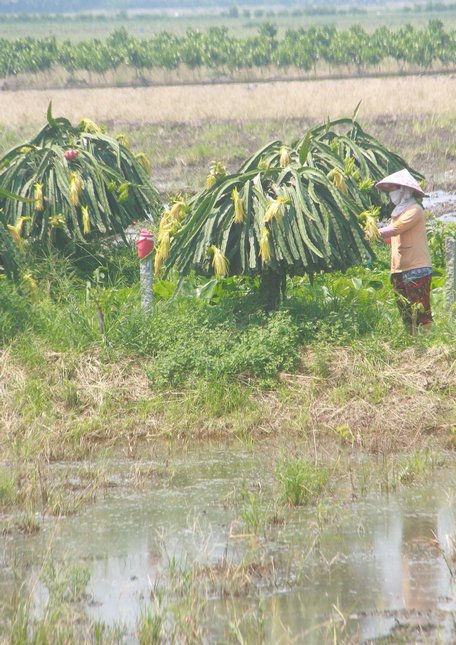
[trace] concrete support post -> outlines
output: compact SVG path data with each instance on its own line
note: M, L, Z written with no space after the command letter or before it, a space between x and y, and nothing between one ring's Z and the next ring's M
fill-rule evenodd
M456 311L456 239L448 237L445 244L446 250L446 278L445 285L446 305L449 312L455 315Z
M152 313L153 309L153 263L152 254L150 254L145 258L140 260L140 274L141 296L141 305L145 313Z

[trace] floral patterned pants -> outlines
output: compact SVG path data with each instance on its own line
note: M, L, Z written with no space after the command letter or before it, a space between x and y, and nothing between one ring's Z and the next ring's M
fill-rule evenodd
M391 275L392 283L396 298L397 305L403 321L407 325L420 325L432 323L432 316L430 304L430 291L432 276L428 275L413 279L412 281L406 279L399 273Z

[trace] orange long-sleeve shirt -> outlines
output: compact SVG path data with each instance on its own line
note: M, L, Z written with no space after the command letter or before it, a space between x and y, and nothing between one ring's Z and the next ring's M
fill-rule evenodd
M413 269L433 266L432 265L427 238L426 231L424 210L419 204L415 204L405 210L397 217L392 220L390 225L394 231L391 240L391 273L398 273Z

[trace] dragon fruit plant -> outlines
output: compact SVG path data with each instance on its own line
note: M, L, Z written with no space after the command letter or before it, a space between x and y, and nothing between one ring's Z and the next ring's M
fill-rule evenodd
M7 257L12 240L19 251L30 241L44 241L60 248L69 244L85 244L94 238L110 234L124 235L127 227L133 219L142 219L146 212L154 219L158 219L161 207L158 191L150 181L150 164L143 154L135 155L125 140L111 137L89 119L84 119L75 127L65 118L53 118L51 103L47 113L47 122L33 139L10 150L0 160L0 227L2 231L0 238L0 263L5 268L8 263ZM13 193L21 200L10 198ZM5 231L10 237L5 239Z

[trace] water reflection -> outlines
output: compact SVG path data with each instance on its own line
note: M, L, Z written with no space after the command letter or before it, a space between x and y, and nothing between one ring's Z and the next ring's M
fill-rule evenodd
M253 582L247 598L209 599L209 627L214 639L223 639L229 622L242 624L255 635L264 628L268 636L264 642L281 643L296 637L307 643L322 643L322 637L336 628L346 630L356 640L368 640L389 632L401 616L418 616L417 612L454 612L456 608L451 573L443 555L451 562L449 536L455 535L454 498L450 492L455 476L454 471L444 470L424 486L403 489L394 495L369 497L346 507L337 520L316 533L311 511L305 509L291 510L284 525L270 526L266 539L233 538L233 526L238 526L240 513L239 496L232 495L234 490L240 491L243 482L252 483L264 476L266 460L241 453L228 455L216 453L188 457L174 465L174 475L171 480L157 482L146 489L120 497L107 497L78 516L46 524L40 534L28 538L4 536L0 565L0 593L8 594L8 564L21 562L21 574L26 581L51 551L55 560L82 562L91 568L88 610L91 617L112 625L122 623L133 629L142 608L150 602L150 593L160 574L173 559L185 567L197 562L210 565L225 561L237 563L247 556L251 561L267 563L265 579L252 577ZM260 626L258 611L264 617Z
M442 555L450 559L449 537L455 533L454 500L436 486L404 491L394 496L374 498L355 506L352 513L337 531L337 541L331 541L331 532L322 539L323 559L316 557L313 564L306 567L302 584L286 593L273 595L262 600L267 622L267 631L271 636L267 643L288 643L289 632L310 644L330 641L335 628L349 634L350 642L364 642L389 633L392 628L403 625L428 623L438 615L442 642L454 642L453 616L456 606L451 572ZM230 612L230 603L219 603L219 615ZM239 616L243 603L239 601L231 615ZM327 568L323 562L333 559L333 565Z
M429 502L425 505L420 499L413 499L413 506L407 506L387 512L383 525L376 526L374 551L381 571L381 595L390 607L409 609L426 609L436 607L440 596L451 594L451 574L442 557L442 550L447 541L447 535L455 530L452 510L444 499L440 508L435 512Z

